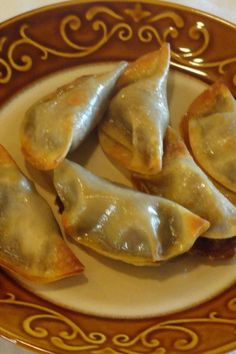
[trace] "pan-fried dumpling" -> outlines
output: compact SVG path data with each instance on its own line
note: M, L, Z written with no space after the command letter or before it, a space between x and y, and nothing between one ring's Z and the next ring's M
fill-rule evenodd
M146 265L165 260L183 253L190 249L198 236L205 232L208 227L209 223L177 204L162 198L147 195L128 188L121 187L96 176L77 164L64 160L54 171L54 184L60 199L65 207L62 216L62 224L66 233L78 242L106 256L136 265Z
M235 152L236 140L236 104L234 99L227 87L224 84L218 83L211 87L198 97L192 104L187 114L189 134L189 140L193 155L203 169L213 178L227 188L236 192L236 156Z
M0 146L0 248L0 266L25 279L35 282L41 282L45 283L50 282L79 273L83 270L83 266L66 245L61 236L60 230L48 205L42 197L37 192L34 186L21 172L15 163L2 146Z
M26 159L35 167L42 170L49 170L54 168L64 159L68 152L75 149L95 126L101 118L106 108L118 78L127 65L126 62L121 62L116 69L111 72L80 77L74 81L56 90L56 91L37 102L27 111L22 125L21 136L21 146Z
M166 89L167 78L169 69L170 54L169 45L165 43L159 51L152 52L140 58L135 62L130 64L118 81L117 87L121 88L112 100L105 118L101 123L99 129L99 137L100 143L104 151L109 157L120 165L131 171L145 175L152 175L161 170L163 150L163 140L169 118L169 112L167 104Z
M223 239L236 236L236 207L222 194L221 194L205 174L196 164L190 155L183 141L177 135L172 128L168 127L164 142L164 149L163 168L161 172L150 180L143 180L134 177L134 184L140 189L149 193L170 199L190 210L210 222L210 227L203 235L208 238Z

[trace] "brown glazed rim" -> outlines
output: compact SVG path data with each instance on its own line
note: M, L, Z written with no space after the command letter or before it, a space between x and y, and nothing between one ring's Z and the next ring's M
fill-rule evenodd
M232 45L236 32L236 26L214 16L183 6L159 1L143 0L137 2L133 0L107 0L101 1L85 0L62 3L40 8L6 21L0 25L0 105L2 105L16 93L33 82L54 72L80 64L124 59L131 60L158 47L165 41L171 42L172 52L172 66L209 83L219 80L226 83L236 96L236 53ZM222 294L203 304L181 312L156 318L130 320L99 318L75 312L50 303L25 290L4 272L0 270L0 332L2 336L35 351L50 353L59 353L126 354L201 353L210 354L223 353L236 348L236 285L230 288Z
M169 2L170 1L142 0L138 1L134 0L129 0L130 3L147 3L156 5L158 4L166 7L183 10L186 12L194 13L200 15L200 16L204 15L204 17L208 17L212 19L223 23L228 26L229 25L235 28L234 22L233 23L213 14L198 9L175 3ZM54 4L45 5L35 9L22 13L4 21L0 24L0 28L8 24L16 21L23 18L27 18L30 14L31 15L47 11L51 9L69 6L74 4L78 4L80 2L85 2L83 1L73 0L65 1ZM111 3L111 0L96 1L92 0L87 0L86 3L97 3L101 2L106 3ZM119 2L123 3L128 1L126 0L116 0L117 4Z

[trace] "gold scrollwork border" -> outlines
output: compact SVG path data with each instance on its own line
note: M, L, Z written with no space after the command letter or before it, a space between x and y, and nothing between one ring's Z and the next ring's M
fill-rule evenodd
M11 43L7 36L0 37L0 84L5 85L11 81L14 72L26 72L32 69L33 61L29 54L24 54L16 60L16 52L18 47L30 46L39 51L41 60L47 60L50 55L70 59L88 56L104 46L115 34L121 42L128 42L136 35L140 42L145 44L155 41L160 45L165 41L173 41L180 36L181 31L187 31L190 38L199 44L197 49L184 51L172 49L172 61L193 68L215 68L219 74L223 75L228 67L236 62L236 57L232 57L209 62L204 61L200 58L207 52L211 39L210 32L203 23L197 22L186 30L184 19L174 11L170 10L151 14L142 2L132 3L118 13L108 6L91 6L82 17L74 14L66 15L59 24L59 34L69 51L60 50L47 46L33 38L30 26L26 23L22 24L19 30L18 39ZM39 339L48 339L52 345L64 352L77 352L97 354L135 354L148 353L163 354L168 352L168 348L164 346L158 338L158 334L164 331L172 331L181 334L181 338L177 339L173 345L175 350L179 352L191 351L199 345L199 335L190 326L205 323L212 325L217 324L221 326L231 325L235 332L236 319L220 317L219 313L212 311L207 317L199 318L176 319L159 322L149 327L132 337L124 333L117 333L110 339L106 333L96 332L86 333L81 326L59 312L46 307L16 299L14 294L9 293L6 298L0 300L0 304L19 307L26 307L34 310L35 314L25 318L21 326L28 336ZM90 25L91 30L97 33L99 38L94 44L86 45L73 40L70 36L71 31L78 34L85 23ZM38 321L48 320L59 321L65 325L67 329L56 334L52 334L44 326L39 326ZM227 351L236 347L236 340L216 348L209 350L204 354L214 354ZM160 31L157 23L167 18L172 24ZM227 304L228 310L236 312L236 298L232 298ZM114 21L112 26L105 22L104 17L108 17ZM232 82L236 87L236 73L232 78ZM6 329L0 328L0 332L5 333ZM135 348L140 347L144 348L141 352ZM7 333L14 338L15 333Z
M131 3L124 9L114 11L109 5L105 6L97 6L93 5L81 16L73 14L68 15L63 18L59 25L59 36L68 47L68 51L56 49L39 42L30 34L30 27L26 22L21 26L19 32L19 38L12 43L8 43L8 38L5 36L0 39L0 84L7 84L11 79L14 70L18 72L25 72L30 70L34 64L29 54L23 54L20 59L15 58L16 49L25 45L33 47L39 51L41 60L47 60L50 55L69 59L85 57L95 52L109 42L114 35L117 35L118 40L125 42L129 41L136 35L140 42L145 43L156 41L158 45L170 40L174 43L174 40L179 37L181 31L187 31L189 37L194 41L199 43L198 49L192 50L189 48L181 48L177 51L172 46L172 61L181 65L197 69L204 69L215 68L219 75L223 75L228 67L236 62L236 57L233 57L207 62L201 58L207 52L211 38L209 31L203 22L198 21L189 28L186 28L184 19L172 9L158 12L154 14L149 11L145 8L145 4L139 2L135 3ZM83 44L71 39L69 34L72 31L79 36L80 30L86 24L93 31L99 34L98 38L95 43L88 45ZM158 27L158 22L166 19L170 20L173 23L161 31ZM110 25L104 20L104 16L113 20L112 25ZM236 86L236 72L232 78L233 85ZM6 58L1 57L2 52L6 53ZM103 15L102 20L100 15Z
M172 348L166 348L157 337L162 331L172 331L181 335L173 344L173 349L180 353L196 349L200 341L199 334L189 327L189 325L207 324L212 325L216 324L219 326L230 325L232 328L232 333L235 333L236 327L236 318L222 318L217 311L211 311L207 317L193 318L184 318L168 320L157 323L149 327L132 337L124 333L114 334L111 339L107 334L99 332L93 332L87 333L77 324L69 318L59 312L43 306L23 301L17 300L14 294L8 293L4 299L0 299L0 304L19 307L28 308L37 312L27 317L23 320L22 327L25 333L30 336L39 339L43 339L48 338L51 344L57 348L63 350L63 353L68 352L100 354L140 354L144 353L149 354L165 354ZM67 327L56 335L49 332L50 331L37 323L44 320L49 320L54 321L59 321ZM235 348L236 340L218 347L206 350L204 354L214 354ZM235 314L236 311L236 296L227 302L227 309ZM141 346L142 350L138 352L136 348ZM14 332L10 334L14 337ZM76 340L79 344L74 344Z

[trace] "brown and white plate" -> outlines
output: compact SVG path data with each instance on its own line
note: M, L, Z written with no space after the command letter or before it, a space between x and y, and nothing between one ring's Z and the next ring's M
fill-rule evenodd
M200 256L186 255L158 267L136 267L107 259L70 244L86 268L84 275L65 280L46 286L35 286L17 281L1 270L0 277L0 334L32 349L49 353L135 354L190 353L224 353L236 348L236 289L234 285L236 277L236 259L211 262ZM168 86L168 93L172 125L178 130L181 118L192 100L210 83L217 80L223 80L236 96L236 55L233 43L236 32L236 26L201 12L173 4L149 0L91 1L86 0L63 3L37 10L10 20L0 25L0 141L13 156L25 173L36 182L38 190L49 202L54 209L55 194L46 175L35 170L25 163L19 147L19 127L25 111L32 102L61 85L82 74L107 70L121 59L132 60L144 53L157 49L165 41L171 42L172 52L172 65ZM104 156L97 142L96 133L92 133L85 143L76 151L69 158L82 164L97 174L126 184L130 183Z

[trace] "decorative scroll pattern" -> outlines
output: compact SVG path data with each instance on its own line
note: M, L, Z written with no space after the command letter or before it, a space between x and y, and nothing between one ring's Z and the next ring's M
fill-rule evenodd
M236 327L236 318L222 318L218 312L212 312L205 318L198 318L176 319L159 322L142 331L134 337L130 337L123 333L115 334L112 338L108 338L107 334L99 332L86 333L80 326L67 317L56 311L40 305L17 300L14 294L8 293L6 299L0 299L0 304L3 304L18 307L29 308L37 312L23 320L22 326L26 334L32 337L40 339L49 338L51 343L56 347L62 349L63 353L68 352L100 354L140 354L144 353L149 354L166 354L170 348L165 348L158 336L162 331L172 331L180 334L180 338L176 339L173 345L173 349L179 353L193 350L199 345L199 334L188 326L207 323L209 325L219 325L221 330L223 325L227 325L232 327L232 333L235 333ZM39 326L39 322L44 320L59 321L65 325L66 329L55 335L51 333L42 326ZM227 308L232 312L236 312L236 297L227 302ZM221 350L229 350L235 347L235 342L223 346ZM217 347L217 349L208 351L209 354L219 353L221 348ZM142 350L136 351L137 346ZM76 339L79 344L74 344ZM112 342L112 347L107 344Z
M201 58L209 51L211 39L209 29L200 21L188 28L183 18L173 10L155 12L150 12L144 3L127 2L127 7L114 11L107 1L106 6L91 6L85 13L78 15L72 13L64 17L58 25L58 31L60 38L64 44L63 51L35 39L31 26L27 22L23 23L19 29L18 38L12 42L7 36L0 37L0 84L5 85L12 80L14 72L23 73L27 72L33 68L34 63L28 48L33 48L39 55L40 60L45 61L51 56L71 59L85 57L94 53L104 46L114 37L119 41L127 43L136 37L143 45L155 42L159 45L166 41L172 41L172 61L191 68L201 69L214 68L219 75L223 75L230 66L236 63L236 57L225 58L207 62ZM117 333L110 337L107 333L96 332L86 333L80 323L76 323L59 312L46 307L16 299L15 295L9 293L6 298L0 300L0 305L9 306L20 309L28 308L35 313L23 319L22 328L27 337L41 340L46 339L56 348L60 349L62 353L68 352L98 354L161 354L168 353L170 348L166 348L159 335L165 331L173 331L178 337L173 344L173 349L179 353L196 350L200 341L199 334L193 329L195 325L201 324L216 325L220 328L227 326L235 333L236 327L236 318L224 318L217 312L212 311L208 316L200 318L183 318L164 321L156 323L132 337L125 333ZM175 49L175 41L183 32L188 34L193 43L197 44L197 49L187 48ZM92 33L96 34L96 41L88 44L79 41L81 30L88 25ZM56 334L42 325L48 320L61 323L65 329ZM226 352L236 347L236 338L235 341L225 344L220 348L208 350L205 354L215 354L220 352ZM236 313L236 298L232 298L227 304L227 308L231 313ZM5 333L13 338L17 338L16 334L0 327L0 332ZM166 20L169 25L164 28L158 25ZM232 79L236 87L236 73ZM19 49L22 54L19 59ZM28 338L24 336L24 341Z
M117 40L124 42L128 42L136 36L142 43L149 43L155 40L159 46L165 41L171 40L174 45L174 40L178 38L182 31L188 32L188 36L195 42L199 43L198 49L193 50L190 48L180 48L177 52L172 45L172 60L175 62L187 67L199 69L215 68L220 75L223 75L228 67L236 62L236 57L226 58L219 60L207 62L200 57L206 53L209 48L210 36L209 32L203 22L199 21L187 29L183 18L175 12L170 10L161 12L154 14L145 9L145 4L137 3L131 3L127 8L114 11L109 5L105 6L91 6L86 13L79 16L74 14L68 15L62 19L58 29L60 37L67 46L68 50L60 50L47 46L33 38L30 26L26 23L22 25L19 31L19 38L12 43L8 43L8 38L4 37L0 38L0 84L7 84L12 78L13 71L24 72L29 71L33 65L33 60L29 54L24 54L16 60L16 56L17 48L30 46L39 51L40 59L47 60L50 55L69 59L85 57L95 52L108 43L111 38L115 36ZM81 29L87 25L93 33L98 34L94 43L89 45L83 44L70 37L73 32L79 39ZM158 22L165 20L173 23L162 30L158 26ZM236 87L236 74L234 74L232 80ZM6 53L5 60L1 55L2 52ZM107 22L103 19L107 17Z

